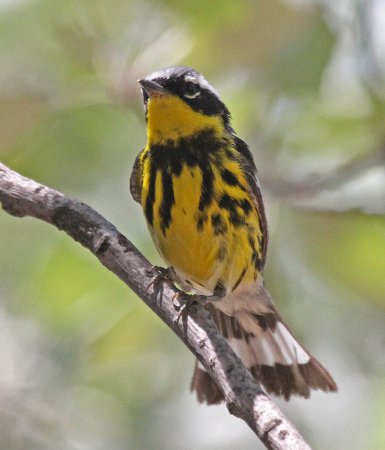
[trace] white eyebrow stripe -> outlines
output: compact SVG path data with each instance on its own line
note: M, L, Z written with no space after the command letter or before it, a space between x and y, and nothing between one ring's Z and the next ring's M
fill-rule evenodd
M198 77L197 77L186 75L185 77L185 81L188 82L190 82L196 84L200 84Z
M213 93L218 97L220 97L219 96L216 90L209 84L205 78L201 75L196 76L186 75L184 79L187 82L191 82L195 84L197 84L203 89L209 90Z

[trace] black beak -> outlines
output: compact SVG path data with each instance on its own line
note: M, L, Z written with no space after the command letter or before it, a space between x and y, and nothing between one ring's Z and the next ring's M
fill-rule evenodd
M154 95L167 95L168 93L167 89L158 83L151 80L143 79L139 80L138 81L138 82L147 95L150 97Z

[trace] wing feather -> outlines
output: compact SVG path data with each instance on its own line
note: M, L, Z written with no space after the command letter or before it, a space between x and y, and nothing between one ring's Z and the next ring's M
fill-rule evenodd
M261 189L257 176L257 171L252 154L247 144L238 137L234 136L235 149L243 156L243 168L245 172L250 190L249 193L258 214L263 237L262 248L262 264L265 264L267 254L268 236L268 229L266 215L263 200Z
M136 157L130 179L130 191L133 198L136 202L141 203L142 185L142 177L141 156L142 152Z

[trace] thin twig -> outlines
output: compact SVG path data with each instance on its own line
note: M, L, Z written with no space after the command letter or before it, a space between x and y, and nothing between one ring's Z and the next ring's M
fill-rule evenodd
M286 179L274 177L274 175L265 173L265 177L261 177L262 185L272 194L280 198L291 199L298 203L309 198L314 197L326 190L330 191L338 188L353 180L372 168L379 167L385 167L385 143L382 143L381 147L377 150L370 153L358 156L346 163L326 173L310 174L304 179L291 181Z
M274 403L266 396L239 359L216 328L207 310L198 304L192 306L185 320L177 321L178 313L172 303L175 292L172 286L163 282L160 300L158 293L147 289L155 274L150 264L131 243L111 223L90 207L57 191L22 176L0 163L0 201L5 211L16 217L32 216L49 223L64 231L71 237L90 250L100 261L106 267L116 275L134 291L178 336L206 368L223 392L229 412L243 419L261 440L268 449L279 450L307 450L311 449Z

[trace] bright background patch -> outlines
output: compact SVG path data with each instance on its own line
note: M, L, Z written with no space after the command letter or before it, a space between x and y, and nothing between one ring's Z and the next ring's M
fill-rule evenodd
M260 174L271 231L265 280L280 310L300 340L327 366L341 389L337 395L316 393L308 400L293 399L290 403L277 402L315 448L337 450L342 448L379 450L385 448L385 325L385 62L385 0L297 0L213 1L87 0L9 0L0 2L0 160L23 174L89 203L119 227L155 265L161 263L147 232L139 206L129 196L129 177L135 156L145 146L145 127L140 90L136 80L170 63L188 65L202 72L232 112L234 129L252 148ZM29 218L21 220L0 213L0 440L2 449L76 450L83 449L233 450L262 448L246 425L228 414L226 408L200 406L188 391L194 358L165 326L126 287L77 244L49 225Z

